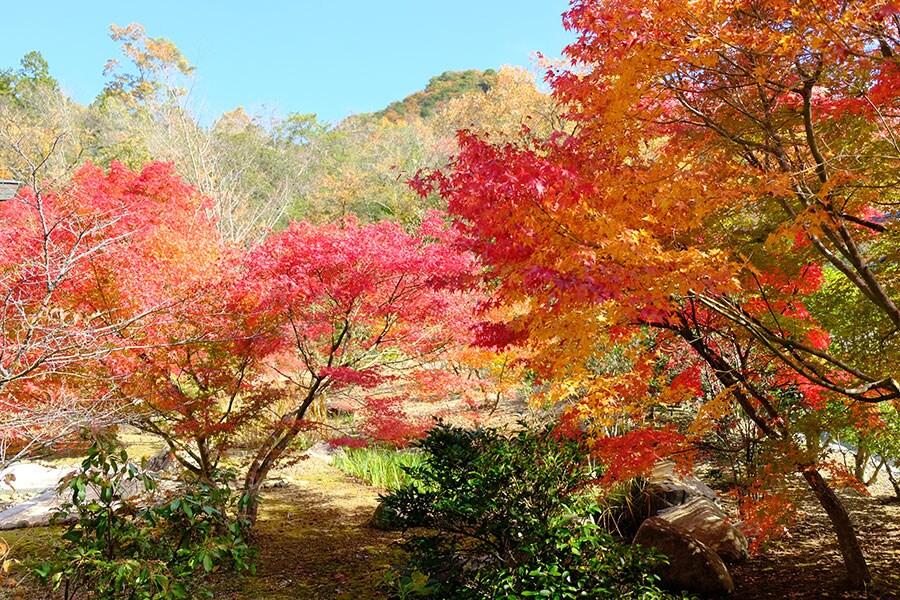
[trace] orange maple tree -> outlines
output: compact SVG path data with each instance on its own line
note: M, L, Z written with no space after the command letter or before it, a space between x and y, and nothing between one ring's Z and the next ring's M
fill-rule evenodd
M591 422L604 436L632 427L628 444L606 439L597 447L613 451L621 476L646 470L659 457L683 452L703 432L702 422L686 432L659 426L652 407L686 401L701 402L700 418L712 422L737 409L782 455L791 468L769 470L778 475L801 472L833 522L852 584L862 586L871 578L848 515L819 470L825 465L815 439L798 442L799 421L831 402L869 404L900 399L894 368L853 354L826 326L838 321L841 307L812 307L811 298L827 287L846 303L865 302L865 319L853 330L895 351L900 322L893 269L874 266L892 262L897 249L891 207L897 200L898 58L900 27L896 2L819 2L807 7L791 2L684 0L629 1L575 0L563 20L579 37L565 50L571 65L549 72L548 79L575 132L499 145L462 132L460 152L448 170L418 180L424 191L439 190L484 264L498 300L521 308L505 325L507 338L540 349L533 367L548 379L550 399L574 401L570 416Z

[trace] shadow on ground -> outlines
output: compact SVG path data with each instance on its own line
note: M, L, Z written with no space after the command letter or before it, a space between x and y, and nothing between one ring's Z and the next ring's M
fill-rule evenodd
M386 597L379 589L391 560L398 553L394 542L400 539L396 533L378 531L368 524L378 500L378 490L365 485L319 461L308 459L280 474L282 479L264 491L260 520L257 527L259 555L257 561L257 573L241 580L228 576L215 583L216 598L273 600L302 599L375 599Z

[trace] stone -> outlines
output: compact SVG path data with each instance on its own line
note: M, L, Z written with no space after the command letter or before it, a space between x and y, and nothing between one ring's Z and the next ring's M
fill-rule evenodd
M289 487L291 485L286 481L280 478L271 481L263 485L263 489L284 489Z
M146 460L144 467L147 471L158 473L166 473L174 470L179 466L173 454L168 446L162 448Z
M648 477L645 492L649 498L650 514L654 515L660 511L672 507L682 505L697 497L705 497L715 502L718 498L717 493L698 479L688 474L676 474L674 461L661 461L656 464Z
M724 563L717 554L682 528L658 517L651 517L642 524L632 544L654 549L668 558L669 564L657 566L656 571L662 586L674 592L686 591L705 596L728 594L734 591L734 583Z
M378 502L370 521L373 528L384 531L393 531L402 529L398 522L397 516L395 515L394 511L386 506L383 500Z
M682 505L673 507L660 511L657 516L687 531L693 536L715 552L726 562L738 562L746 558L748 549L748 542L743 532L730 522L726 513L715 502L704 496L698 496Z
M308 449L304 453L306 457L323 461L327 463L333 463L335 456L344 454L344 449L341 447L337 447L333 446L326 441L319 441L314 444Z
M65 501L55 489L51 489L22 503L16 505L0 513L0 531L31 527L46 526L50 524L51 517Z

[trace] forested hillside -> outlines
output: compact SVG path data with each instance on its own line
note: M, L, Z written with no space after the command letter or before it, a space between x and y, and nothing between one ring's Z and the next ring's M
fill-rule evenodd
M421 169L444 166L455 149L455 130L461 127L517 135L522 124L544 129L554 121L549 97L538 92L532 75L520 69L448 72L432 78L422 90L373 114L353 115L337 123L323 123L313 114L249 114L241 106L205 122L198 113L203 100L190 95L193 68L171 41L149 37L139 25L113 29L112 36L121 43L122 56L112 58L106 66L107 85L87 107L71 101L52 76L52 69L37 50L22 58L19 66L7 66L0 77L0 133L4 142L0 152L0 175L42 185L64 182L80 164L88 161L106 169L114 160L134 169L151 160L171 161L180 175L214 201L220 228L228 239L256 242L267 228L282 226L291 218L323 223L352 213L367 222L389 217L415 226L427 211L441 203L436 197L422 201L405 182Z

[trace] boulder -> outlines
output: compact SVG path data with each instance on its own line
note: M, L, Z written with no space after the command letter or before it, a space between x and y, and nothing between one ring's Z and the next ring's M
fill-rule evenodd
M393 509L387 507L382 499L377 504L370 521L372 527L379 530L388 531L400 530L402 529L397 516Z
M694 537L716 553L726 562L739 562L747 557L748 543L746 537L737 527L730 523L727 515L715 502L704 496L697 496L682 505L673 507L660 511L657 516L662 519L687 531Z
M344 454L344 448L337 446L333 446L326 441L318 441L305 451L305 457L323 461L330 464L334 461L335 456L342 455Z
M706 596L713 596L731 593L734 589L734 583L724 563L717 554L682 528L658 517L651 517L642 524L632 544L654 549L668 558L669 564L657 566L657 572L662 586L675 592L686 591Z
M664 509L684 504L697 497L706 497L714 502L718 500L717 493L698 479L688 474L675 474L675 464L671 461L661 461L656 464L648 477L645 492L649 498L650 514L653 515Z

